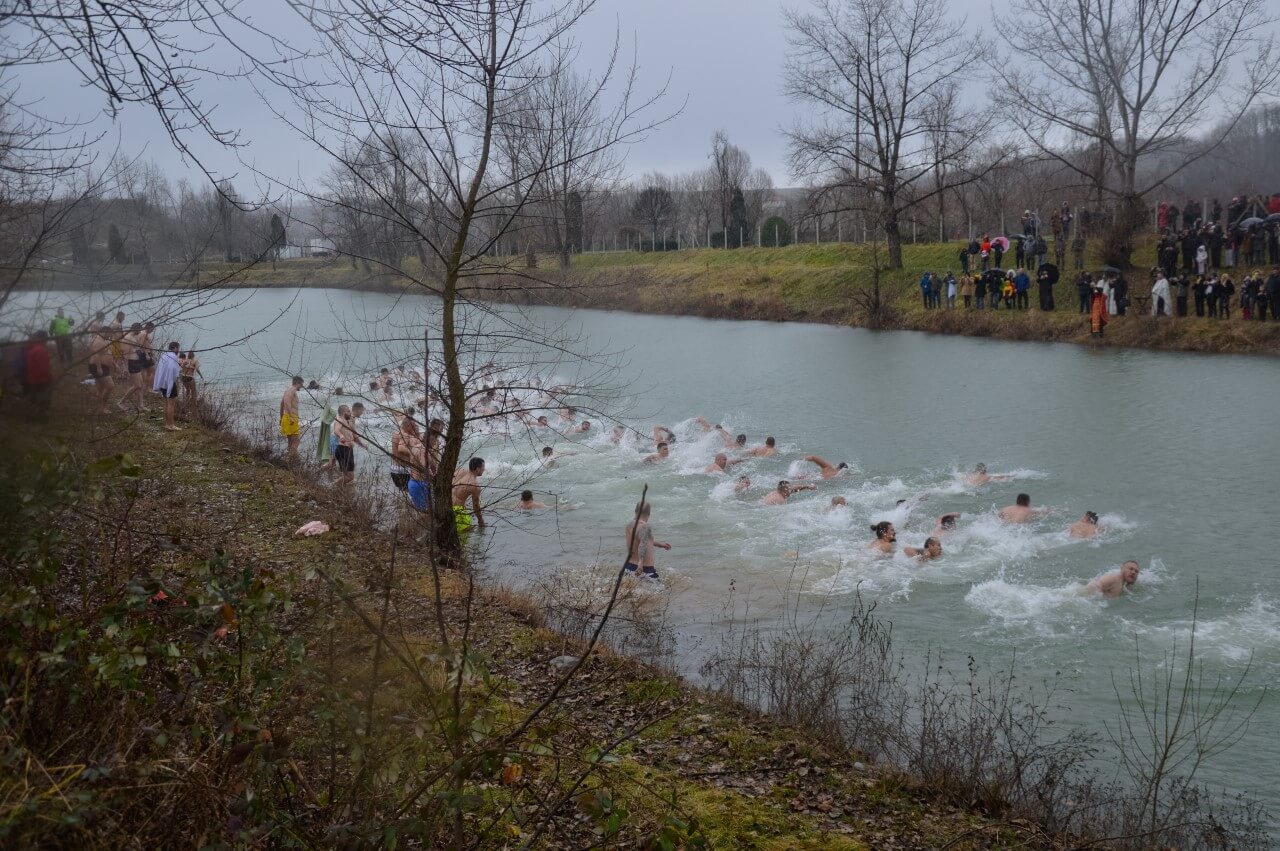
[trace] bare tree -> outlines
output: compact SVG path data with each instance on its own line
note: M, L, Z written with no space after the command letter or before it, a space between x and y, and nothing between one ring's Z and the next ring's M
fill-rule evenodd
M965 77L972 64L970 43L946 16L946 4L940 0L818 0L813 11L785 13L791 36L784 91L798 102L815 108L816 118L798 123L789 131L792 173L812 180L820 188L819 200L838 198L837 189L847 201L865 209L886 236L889 268L902 267L900 223L904 215L935 196L975 179L979 174L959 166L961 151L972 142L964 132L938 135L938 101ZM944 118L959 127L978 120L973 113L954 108Z
M1002 38L1025 63L991 63L997 89L1010 107L1006 112L1035 150L1073 171L1116 205L1115 223L1105 247L1109 262L1127 266L1133 249L1132 238L1144 220L1145 196L1217 147L1259 97L1274 91L1280 79L1280 54L1269 31L1275 20L1275 6L1262 0L1015 0L1012 13L996 19ZM1092 150L1092 157L1076 157L1071 143L1080 142ZM1177 152L1153 169L1157 155ZM1210 130L1209 115L1223 120Z
M630 207L630 214L633 221L641 230L642 235L648 235L656 242L658 233L663 233L676 221L679 211L676 199L671 190L671 180L665 175L654 173L645 176L640 182L640 186Z
M735 193L741 193L751 175L751 158L743 149L730 143L724 131L719 129L713 134L711 150L709 156L711 163L709 175L717 207L721 232L724 236L724 245L729 245L729 234L731 207Z
M473 369L474 355L497 340L539 339L542 332L511 317L481 320L491 311L476 299L523 287L551 286L495 255L497 243L545 200L573 204L567 195L607 173L615 149L651 127L640 117L655 98L633 98L633 75L620 75L613 107L604 107L609 74L585 83L569 71L570 52L563 47L571 28L591 5L590 0L566 0L548 5L525 0L491 0L462 4L432 0L298 3L292 4L322 38L329 61L325 78L291 88L298 111L276 115L333 159L335 171L351 190L338 199L298 186L296 194L411 237L431 262L420 272L399 266L372 246L339 246L355 260L405 277L412 288L439 296L439 338L421 362L428 374L428 403L437 395L448 415L431 489L434 539L446 555L462 549L449 496L485 371L482 357ZM400 339L424 345L423 331Z

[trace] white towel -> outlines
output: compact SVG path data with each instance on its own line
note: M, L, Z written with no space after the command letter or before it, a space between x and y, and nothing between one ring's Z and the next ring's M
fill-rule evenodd
M156 368L153 383L153 390L162 392L168 395L172 394L180 373L180 369L177 352L171 351L165 351L161 356Z

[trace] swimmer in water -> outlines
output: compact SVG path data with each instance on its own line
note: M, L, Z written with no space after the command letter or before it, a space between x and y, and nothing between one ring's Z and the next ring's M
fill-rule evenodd
M742 453L748 457L771 457L777 454L775 438L772 436L767 436L764 445L755 447ZM743 440L745 444L745 436L740 436Z
M993 475L988 473L985 463L977 463L973 471L965 476L965 484L972 486L979 486L994 481L1007 480L1011 478L1009 475Z
M810 490L816 490L816 486L812 484L803 484L793 485L786 480L782 480L778 484L775 490L771 492L761 500L763 505L781 505L786 503L790 495L801 491Z
M695 418L695 420L701 431L708 432L713 429L713 425L704 416L700 415Z
M714 461L703 470L708 474L717 474L727 472L728 468L737 464L744 463L745 459L730 459L723 453L718 453L715 457Z
M1098 525L1098 515L1092 511L1086 511L1081 519L1072 524L1068 530L1070 537L1084 539L1091 539L1097 536L1100 529Z
M653 464L660 463L669 457L669 448L667 442L660 442L657 446L657 451L653 454L649 455L642 459L642 463L647 464Z
M619 445L625 434L625 427L618 425L614 425L610 438L610 442L615 445Z
M535 500L532 490L523 490L517 506L520 510L529 511L548 508L548 506Z
M843 507L847 507L847 500L842 496L833 496L828 506L824 507L824 513L829 513Z
M922 548L904 547L903 551L905 555L916 558L918 561L923 562L939 558L944 554L940 540L936 537L930 537L924 543Z
M896 548L896 529L891 521L882 521L870 527L875 535L875 540L868 547L883 554L892 554Z
M552 468L556 466L556 460L560 458L573 456L577 454L573 452L561 453L555 453L551 446L547 446L542 449L541 454L541 460L544 466L548 469Z
M585 433L590 431L591 427L590 421L585 420L580 424L570 429L565 433Z
M962 513L958 512L951 512L942 515L938 518L937 523L933 531L933 536L940 536L955 531L957 526L957 522Z
M1124 562L1119 570L1107 573L1092 580L1086 585L1082 592L1086 594L1094 592L1101 593L1104 597L1113 598L1122 596L1125 591L1136 584L1140 571L1140 567L1137 561L1129 560Z
M655 426L652 430L652 435L655 443L671 443L676 442L676 438L673 432L665 426Z
M545 428L549 428L549 424L548 419L546 415L541 415L537 417L536 424L538 427Z
M832 465L821 457L814 455L807 455L804 460L818 466L821 476L825 480L835 478L848 468L848 464L842 461L837 465Z
M751 481L748 476L744 475L740 476L734 488L735 494L741 495L751 488Z
M573 407L565 406L560 408L558 413L561 420L570 423L574 422L576 418L575 415L576 411Z
M713 431L721 440L726 448L733 449L737 448L737 444L732 434L725 429L722 424L715 424Z
M738 434L734 439L733 445L729 448L735 448L741 450L745 449L747 444L747 436L744 434Z
M1049 509L1045 508L1031 508L1030 497L1027 493L1017 494L1016 504L1002 508L998 513L999 518L1005 522L1022 524L1030 522L1037 516L1048 513Z

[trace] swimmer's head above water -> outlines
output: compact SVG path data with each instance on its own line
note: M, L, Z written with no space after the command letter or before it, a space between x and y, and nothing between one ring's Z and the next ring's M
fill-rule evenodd
M1097 525L1098 521L1098 513L1091 511L1085 511L1084 518L1085 522L1095 525Z
M896 530L893 523L889 521L882 521L870 527L875 535L877 540L882 540L890 542L896 541Z
M1130 587L1136 584L1140 571L1140 566L1136 560L1128 560L1121 565L1121 577L1126 587Z

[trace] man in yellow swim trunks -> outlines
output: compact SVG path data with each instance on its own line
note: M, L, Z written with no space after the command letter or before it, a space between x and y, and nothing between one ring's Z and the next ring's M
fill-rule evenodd
M290 385L283 394L280 405L280 433L287 441L287 450L290 455L297 455L301 434L299 416L299 391L304 385L303 379L299 376L293 376Z
M467 500L471 501L476 525L483 530L485 526L481 503L481 488L477 480L484 474L485 460L479 457L474 457L469 461L467 469L460 469L455 472L452 490L452 497L455 525L460 538L464 540L471 530L472 517L466 508Z

